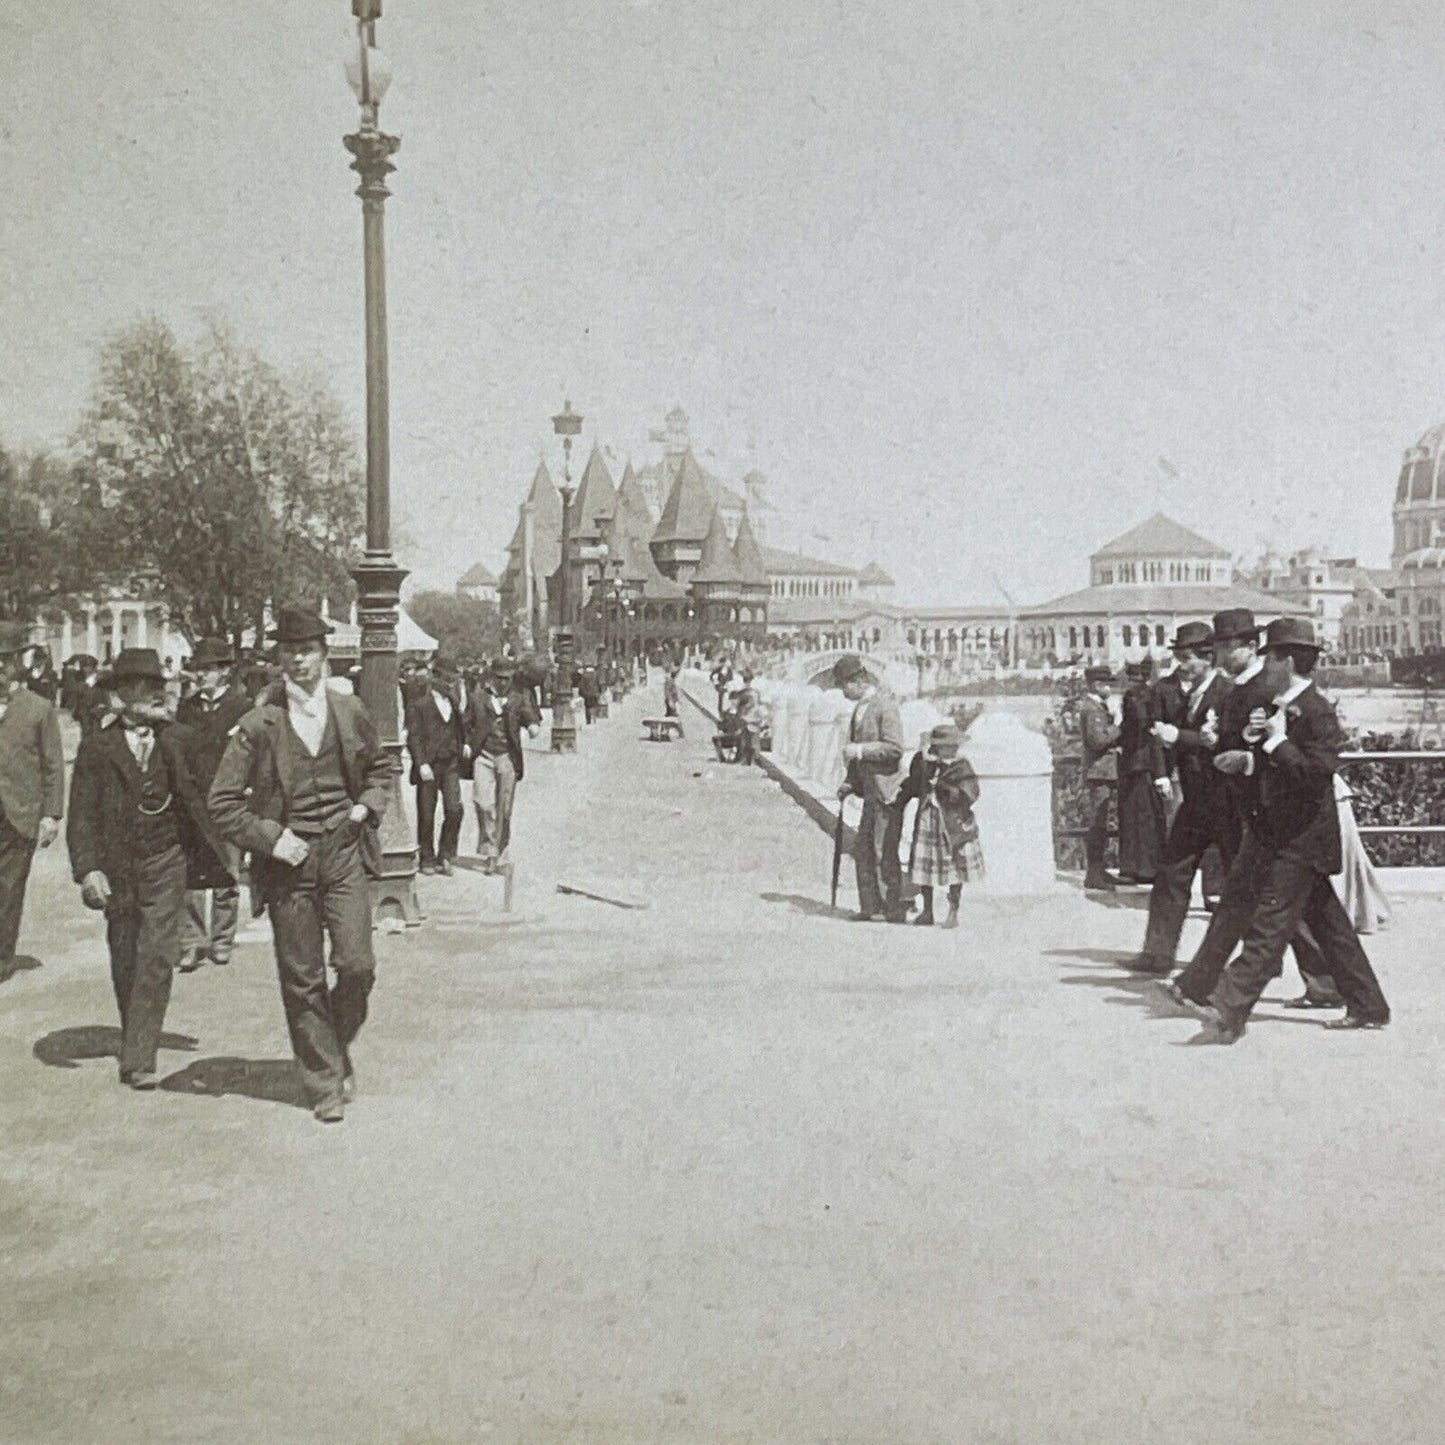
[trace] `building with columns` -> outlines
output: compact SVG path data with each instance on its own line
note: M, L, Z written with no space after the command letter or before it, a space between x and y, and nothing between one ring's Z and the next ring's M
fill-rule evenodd
M106 663L125 647L151 647L164 659L169 657L178 661L191 655L191 644L170 621L168 608L144 577L131 587L109 586L85 597L68 599L44 607L32 626L32 642L47 647L57 668L70 657L84 654Z

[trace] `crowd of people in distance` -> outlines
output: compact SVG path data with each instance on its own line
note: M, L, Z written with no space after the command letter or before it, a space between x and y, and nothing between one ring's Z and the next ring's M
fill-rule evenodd
M732 658L724 652L715 661L708 675L716 694L719 725L712 741L719 761L752 766L758 752L772 747L768 721L755 684L755 674L749 666L736 667Z

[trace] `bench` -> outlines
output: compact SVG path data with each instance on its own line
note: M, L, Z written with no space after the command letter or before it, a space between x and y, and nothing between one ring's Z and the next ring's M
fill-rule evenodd
M664 717L662 718L645 718L643 722L648 731L647 741L655 742L670 742L674 735L682 737L681 719L674 717Z

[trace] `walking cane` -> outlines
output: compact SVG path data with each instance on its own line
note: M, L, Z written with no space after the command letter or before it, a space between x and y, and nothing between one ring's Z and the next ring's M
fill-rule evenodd
M830 906L836 910L842 861L844 849L844 831L845 827L842 801L838 806L838 814L834 831L834 843L832 861Z

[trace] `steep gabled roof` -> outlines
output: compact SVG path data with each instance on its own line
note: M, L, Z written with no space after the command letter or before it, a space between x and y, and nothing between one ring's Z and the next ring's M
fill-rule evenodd
M458 588L479 586L484 587L496 586L499 579L495 576L482 564L479 562L474 565L460 578L456 584Z
M649 540L654 528L654 522L641 485L632 466L629 461L617 490L617 513L625 516L629 530L644 541Z
M704 541L700 561L690 580L694 583L721 584L738 584L743 580L735 562L720 509L715 506Z
M600 537L616 506L616 488L598 446L595 442L573 501L572 526L574 536L581 538Z
M526 500L533 512L534 572L538 577L549 577L560 564L560 543L562 512L561 495L553 483L544 461L540 461ZM520 515L508 549L512 564L520 565L523 546L524 524Z
M683 456L656 529L651 540L655 543L676 542L702 542L707 535L716 505L710 494L700 468L690 450Z
M858 575L859 584L877 586L891 586L896 585L893 578L875 562L870 562Z
M1227 558L1231 555L1226 549L1178 523L1161 513L1156 513L1145 521L1107 543L1094 554L1095 559L1117 557L1162 556L1212 557Z
M733 548L734 565L740 579L745 583L767 585L768 578L761 550L752 528L748 511L744 508Z

